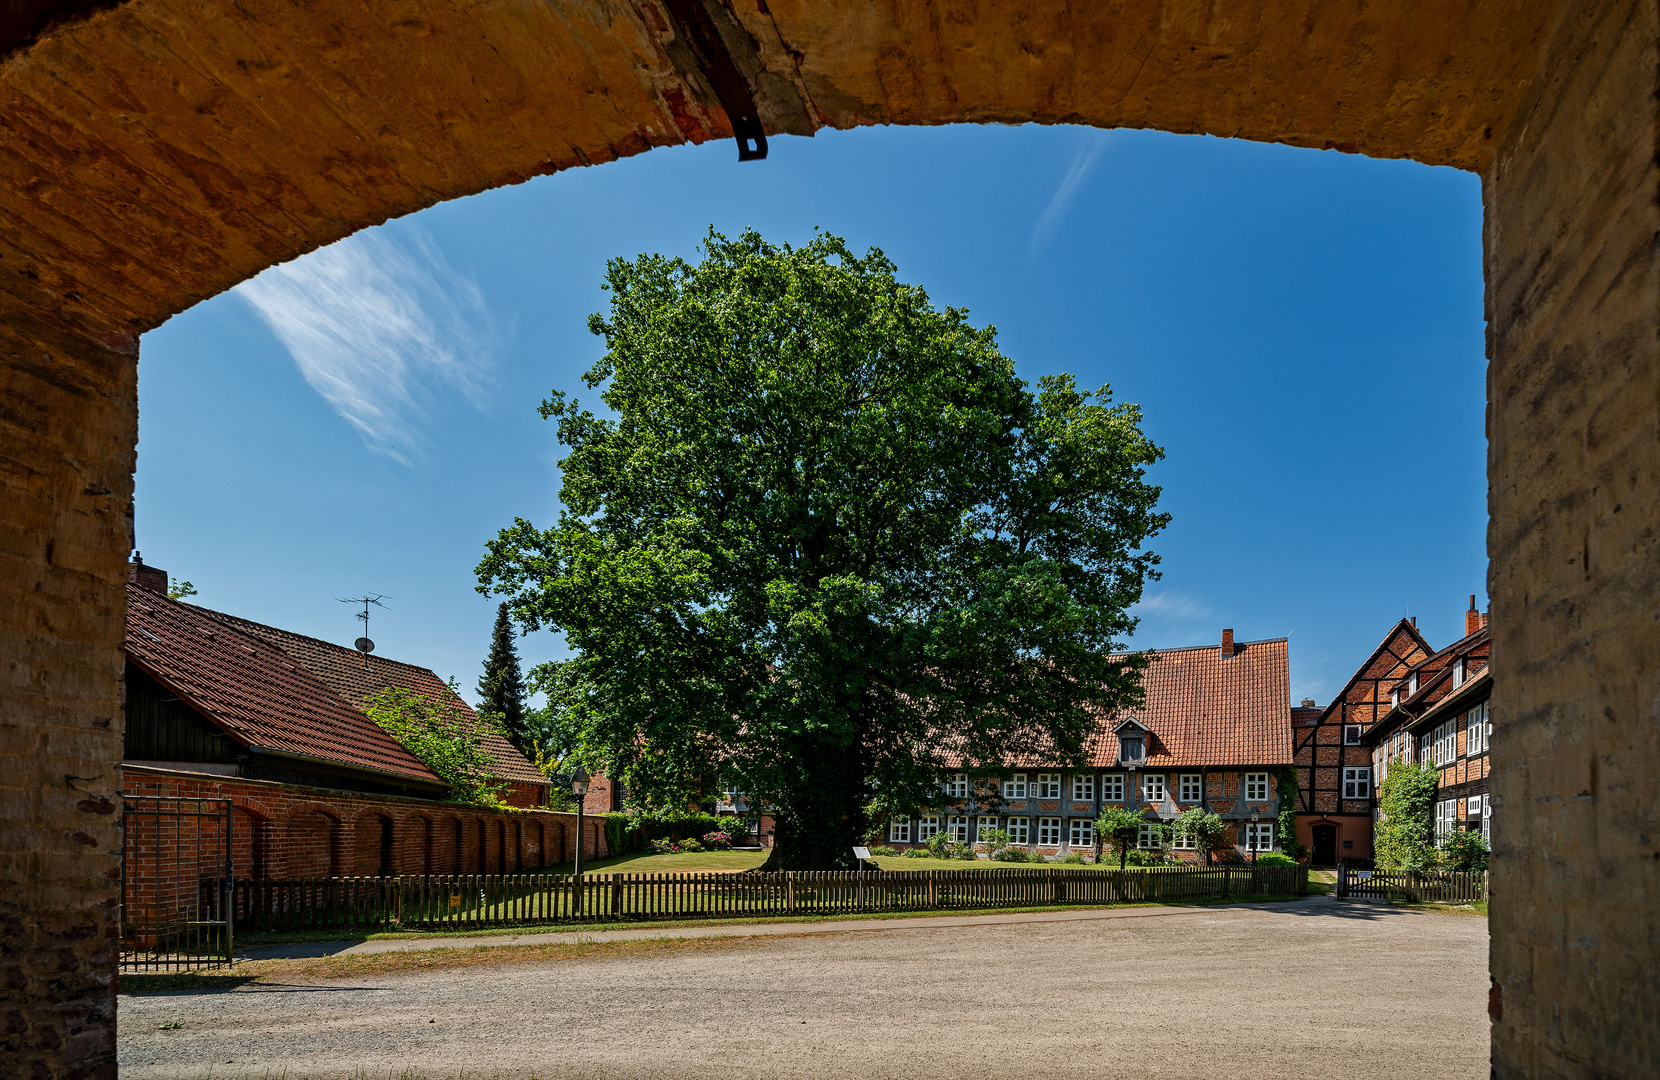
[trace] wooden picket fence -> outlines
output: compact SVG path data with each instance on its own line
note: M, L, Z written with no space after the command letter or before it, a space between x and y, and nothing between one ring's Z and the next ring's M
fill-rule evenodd
M1280 894L1306 895L1308 876L1306 867L1162 868L1126 871L1066 868L929 871L790 873L682 873L575 875L537 874L409 877L237 880L234 913L239 931L364 930L395 926L410 929L458 929L603 921L630 921L1083 905Z
M1488 900L1487 876L1484 872L1356 870L1339 867L1336 889L1336 898L1389 901L1448 903L1468 903Z

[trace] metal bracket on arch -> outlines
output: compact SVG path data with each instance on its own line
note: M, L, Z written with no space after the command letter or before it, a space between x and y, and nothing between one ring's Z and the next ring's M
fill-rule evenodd
M739 71L718 28L701 0L662 0L727 115L737 143L739 162L766 159L768 151L767 142L751 89Z

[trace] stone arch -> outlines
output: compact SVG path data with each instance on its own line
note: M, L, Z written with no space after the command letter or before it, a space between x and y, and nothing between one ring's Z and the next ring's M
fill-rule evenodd
M437 828L431 816L422 812L413 812L406 815L400 825L400 841L398 861L399 873L407 874L430 875L437 873L438 846L439 841Z
M270 877L270 868L273 822L267 814L251 805L245 800L233 798L232 838L233 870L236 877L260 880Z
M388 876L396 873L396 851L397 831L393 818L383 807L365 809L357 815L352 824L352 857L347 872L359 876Z
M303 804L290 811L285 824L283 843L284 876L296 878L341 876L344 852L343 823L333 810L321 804Z
M1660 454L1653 445L1657 339L1656 70L1652 0L1558 0L1531 4L1409 0L1395 5L1183 4L1160 0L1094 5L872 3L857 12L826 0L775 0L767 5L706 5L772 133L879 123L1066 122L1215 134L1404 158L1482 171L1487 204L1491 567L1494 626L1495 797L1515 814L1501 832L1494 931L1496 1075L1573 1067L1613 1074L1640 1070L1622 1024L1657 1001L1638 938L1660 867L1640 826L1654 802L1660 727L1640 673L1655 635L1649 605L1660 574L1647 554L1659 525ZM69 682L35 678L0 689L0 707L40 735L18 769L55 792L17 812L52 869L17 894L40 928L19 948L21 970L40 986L111 987L102 935L74 935L112 919L117 888L73 836L95 829L99 850L115 849L116 771L81 791L84 760L119 761L121 600L136 425L136 334L266 267L393 216L488 187L666 145L725 137L732 127L658 0L563 5L483 5L363 7L325 0L301 10L269 0L215 6L184 0L39 0L18 5L0 30L0 213L0 397L9 402L0 455L18 463L6 513L17 542L0 585L0 638L36 672L73 672ZM46 1039L88 1072L113 1059L113 1007L74 1038ZM66 1033L53 989L20 1005L22 1022ZM1600 948L1576 950L1552 920L1565 907Z
M452 815L444 818L439 822L435 847L436 863L435 872L444 875L453 875L462 873L464 841L462 822L456 817Z

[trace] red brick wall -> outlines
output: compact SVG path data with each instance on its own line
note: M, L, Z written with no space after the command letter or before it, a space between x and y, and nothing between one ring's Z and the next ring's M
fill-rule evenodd
M403 875L495 873L540 867L571 860L576 848L576 815L535 810L503 814L419 799L354 794L262 781L128 766L124 770L124 794L188 798L229 798L233 804L233 868L237 877L308 877L374 875L379 869L383 819L392 822L392 873ZM589 819L585 824L584 858L598 858L608 854L600 821Z

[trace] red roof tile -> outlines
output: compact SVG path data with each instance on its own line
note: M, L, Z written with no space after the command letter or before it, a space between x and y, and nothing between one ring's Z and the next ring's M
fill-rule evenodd
M475 711L430 669L371 655L367 657L353 649L217 612L204 612L215 619L246 634L259 637L297 661L339 697L357 707L374 694L393 686L427 695L447 697L460 712L475 723L480 723ZM496 730L487 727L480 745L496 760L495 774L499 779L536 784L549 784L548 778L540 772Z
M171 600L151 590L129 582L125 650L134 663L244 745L322 759L438 785L443 782L390 735L334 693L301 664L262 638L238 631L204 609Z

